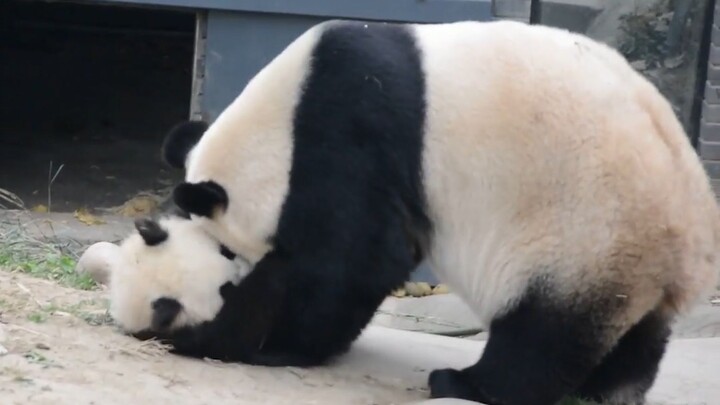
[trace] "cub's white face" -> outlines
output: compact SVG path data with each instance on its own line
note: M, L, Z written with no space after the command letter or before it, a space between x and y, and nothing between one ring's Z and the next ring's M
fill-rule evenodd
M213 319L222 307L223 301L219 289L229 281L236 285L249 271L249 266L238 259L233 260L221 253L221 245L202 230L196 222L179 217L166 217L157 222L149 220L136 222L137 231L123 241L110 272L111 315L120 328L130 334L158 329L158 300L171 303L175 308L162 322L162 331L168 331L179 327L196 325Z

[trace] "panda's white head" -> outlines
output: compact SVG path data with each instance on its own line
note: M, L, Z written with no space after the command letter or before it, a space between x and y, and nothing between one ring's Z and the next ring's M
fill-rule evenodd
M224 301L219 290L229 282L236 286L248 272L249 267L201 229L197 222L178 216L167 216L158 220L142 219L135 222L136 230L118 245L102 242L89 248L78 262L78 270L88 272L97 280L108 284L110 293L110 312L116 324L125 332L141 338L163 336L178 328L192 326L213 320L222 307Z

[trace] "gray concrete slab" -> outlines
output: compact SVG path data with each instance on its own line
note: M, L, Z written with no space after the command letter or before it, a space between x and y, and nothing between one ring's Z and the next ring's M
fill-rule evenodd
M30 236L40 239L44 238L56 240L72 240L84 245L88 245L100 241L116 242L128 235L133 228L133 218L114 215L102 215L97 217L104 223L91 225L81 222L71 213L40 213L28 211L10 210L0 210L0 227L4 230L16 228L23 228Z
M482 327L473 312L457 294L442 294L440 295L432 295L418 298L412 297L397 298L389 297L383 302L372 322L377 325L412 331L417 331L436 334L457 335L477 334Z
M470 308L457 294L451 294L435 295L417 298L404 298L388 297L379 309L378 313L373 319L373 324L399 329L445 335L471 335L472 340L483 340L487 338L487 334L481 332L483 328ZM720 337L720 304L713 305L709 297L704 299L688 314L678 319L674 327L674 336L680 338ZM712 296L720 296L719 290Z

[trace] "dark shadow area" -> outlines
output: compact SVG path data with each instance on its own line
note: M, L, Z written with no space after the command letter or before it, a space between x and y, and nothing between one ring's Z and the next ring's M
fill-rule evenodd
M117 206L141 191L162 192L183 174L166 169L158 156L163 135L176 121L188 118L191 92L195 21L195 14L170 10L127 8L78 4L3 0L0 4L0 168L0 187L18 195L28 207L48 203L49 172L64 164L51 189L53 211L71 211L83 206L90 208Z

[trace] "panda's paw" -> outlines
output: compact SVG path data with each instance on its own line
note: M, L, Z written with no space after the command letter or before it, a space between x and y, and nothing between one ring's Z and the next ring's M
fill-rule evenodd
M446 369L440 369L432 371L429 375L429 385L431 398L454 398L472 400L478 399L478 393L472 385L467 380L464 374L458 370L448 368Z

